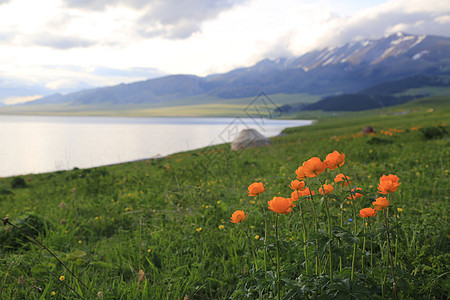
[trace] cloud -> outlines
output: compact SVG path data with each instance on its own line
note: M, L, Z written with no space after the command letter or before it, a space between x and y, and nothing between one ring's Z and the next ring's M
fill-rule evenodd
M203 21L214 18L221 12L230 9L238 3L244 1L214 0L167 0L163 1L156 1L152 2L144 16L140 20L139 24L141 28L139 31L145 35L153 35L156 33L170 39L182 39L190 37L194 33L200 31L200 27Z
M12 104L20 102L26 101L27 97L35 97L38 95L42 95L47 94L51 91L39 84L34 83L26 80L9 78L2 75L0 78L0 102L8 104Z
M140 78L138 77L149 79L163 76L167 74L155 68L139 68L117 69L105 67L98 67L91 73L94 75L108 77L123 77Z
M78 8L88 10L104 10L109 7L121 5L122 6L126 6L134 8L139 9L150 2L147 0L64 0L65 4L69 7L74 8Z
M0 31L0 44L5 44L11 42L14 37L13 33L11 32Z
M40 34L32 40L32 44L36 45L65 50L65 49L78 48L86 48L95 45L97 42L85 39L76 37L60 36L49 34Z
M42 97L42 95L31 95L33 96L13 97L9 97L2 100L2 104L3 103L7 105L12 105L20 103L23 103L31 101L38 99Z
M51 89L51 90L66 91L71 91L75 90L80 89L86 84L73 79L65 78L63 79L59 79L51 81L45 84L45 87Z
M139 35L149 38L156 37L161 37L169 39L184 39L201 30L201 26L204 21L212 19L222 12L230 9L237 5L249 1L247 0L153 0L151 1L141 0L65 0L64 1L68 7L89 10L100 11L119 6L133 8L141 14L136 23L135 30Z
M427 1L426 5L420 0L393 0L386 3L360 12L349 18L338 18L333 20L328 24L329 30L320 37L317 44L323 47L330 45L337 45L353 41L369 38L375 39L401 31L414 34L426 34L446 36L450 35L449 26L448 22L450 18L450 3L446 0L433 0Z

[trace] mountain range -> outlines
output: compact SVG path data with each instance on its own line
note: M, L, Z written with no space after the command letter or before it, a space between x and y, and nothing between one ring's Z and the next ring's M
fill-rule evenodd
M21 105L67 104L72 106L100 104L114 105L151 104L160 103L165 104L182 99L200 96L215 99L231 99L253 97L263 92L269 95L281 93L286 94L308 94L329 95L352 94L388 82L411 78L450 76L450 38L437 36L405 34L400 32L377 40L364 40L337 47L331 47L307 53L298 57L262 60L252 67L235 69L227 73L200 77L192 75L173 75L127 84L83 90L64 95L57 94L41 98ZM449 83L445 80L444 85Z

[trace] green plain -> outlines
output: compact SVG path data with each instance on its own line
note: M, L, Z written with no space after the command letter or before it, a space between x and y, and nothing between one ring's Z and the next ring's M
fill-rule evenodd
M323 158L335 149L346 154L346 160L341 169L351 178L352 184L362 188L364 196L354 201L358 210L370 206L376 197L380 175L397 174L401 183L399 190L392 195L390 215L392 244L396 241L396 273L400 299L448 299L450 273L449 182L448 178L450 150L447 124L450 119L450 97L437 97L415 101L399 106L355 113L325 113L320 111L286 116L291 118L316 117L317 123L310 126L286 129L284 135L271 139L271 146L234 152L225 144L172 155L167 157L83 170L72 170L0 179L0 215L25 228L27 221L33 219L38 239L55 253L89 288L84 287L41 247L31 242L16 230L3 226L0 232L0 299L80 299L68 286L86 299L268 299L275 298L275 245L274 213L268 211L268 273L263 272L264 221L260 201L247 195L247 186L256 181L262 181L267 189L259 198L265 204L275 196L290 197L289 183L296 178L295 171L304 161L314 156ZM318 274L306 273L299 204L290 214L279 217L281 248L282 299L392 299L392 280L386 258L386 238L382 218L371 220L372 230L365 234L362 218L355 220L351 207L346 201L346 191L335 184L335 201L331 201L330 214L334 225L332 242L334 282L328 277L328 238L325 229L327 225L321 200L317 199L319 227L324 233L313 234L313 219L309 211L305 214L308 256L319 255L321 264ZM350 280L351 251L353 243L357 243L358 251L355 280ZM249 215L241 224L229 223L230 215L239 208ZM327 170L321 178L331 184L339 170ZM205 113L217 108L212 104L206 108L192 107L192 112ZM368 124L377 130L374 135L360 135ZM225 108L230 115L243 107L237 104ZM369 240L374 242L373 267L370 262ZM340 226L340 203L347 209L343 213L344 223ZM359 224L357 238L352 233L354 220ZM253 259L251 244L255 247L258 270ZM362 238L367 238L366 251L362 252ZM312 187L317 190L317 181L311 180ZM244 228L248 232L251 242L245 237ZM146 275L141 279L140 270Z

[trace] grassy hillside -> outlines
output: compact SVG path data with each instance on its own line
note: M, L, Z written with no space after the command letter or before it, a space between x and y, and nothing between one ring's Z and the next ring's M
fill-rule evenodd
M177 154L164 158L97 168L0 179L0 215L42 241L83 283L74 278L55 258L11 226L3 226L0 232L0 290L2 299L227 299L269 299L277 296L277 244L280 262L280 293L282 299L387 299L393 297L392 281L383 216L381 211L369 221L354 214L375 202L380 175L396 174L400 179L400 188L389 196L391 204L389 211L390 239L399 299L448 299L450 287L448 279L450 260L448 209L450 153L447 123L450 118L449 98L435 98L408 103L401 106L357 113L333 113L311 112L320 121L315 125L284 130L286 135L271 139L272 146L231 153L228 144ZM345 162L341 169L351 180L351 186L361 187L363 196L351 202L347 187L341 187L333 181L340 170L327 170L320 174L320 180L333 185L334 189L328 201L318 196L319 181L313 177L306 182L317 194L312 198L304 197L287 215L277 215L268 209L267 201L276 196L291 197L289 185L296 177L296 169L305 161L314 156L324 159L333 149L346 154ZM258 197L248 197L247 187L255 181L263 183L267 190ZM228 221L235 210L244 210L248 217L238 225ZM376 135L360 135L366 125L375 127Z
M95 116L160 117L171 117L175 116L184 117L204 117L215 116L219 117L236 116L246 116L245 108L255 101L259 103L258 96L253 97L234 99L224 99L207 95L195 96L170 101L151 104L116 105L106 104L83 105L61 104L33 105L26 105L6 106L0 108L0 114L37 115L78 115ZM276 94L269 96L270 102L275 106L281 106L287 104L312 103L320 99L321 95L297 94Z

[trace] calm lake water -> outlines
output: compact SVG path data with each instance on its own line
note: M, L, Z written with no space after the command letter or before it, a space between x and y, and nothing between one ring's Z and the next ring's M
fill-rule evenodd
M45 116L0 116L0 177L4 177L32 173L40 173L77 168L87 168L156 157L232 141L241 129L254 128L267 137L277 136L284 128L308 125L313 121L305 120L285 120L241 118L134 118L112 117L67 117Z

